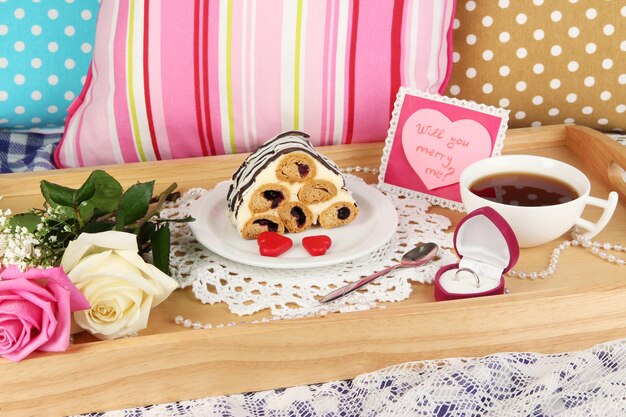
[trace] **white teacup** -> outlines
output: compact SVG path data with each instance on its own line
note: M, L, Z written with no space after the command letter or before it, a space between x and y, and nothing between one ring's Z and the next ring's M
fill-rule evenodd
M537 246L551 241L561 236L575 225L587 230L583 235L590 239L596 235L607 225L617 206L618 196L616 192L611 192L607 200L590 197L590 182L583 172L572 166L559 161L543 157L528 155L506 155L480 160L467 167L460 176L460 189L462 201L466 211L470 212L477 208L487 206L491 207L506 219L515 233L521 247ZM570 185L577 193L579 197L567 202L543 206L520 206L498 203L479 196L470 191L470 186L481 178L503 173L528 173L555 178ZM587 204L604 208L603 213L595 224L580 217Z

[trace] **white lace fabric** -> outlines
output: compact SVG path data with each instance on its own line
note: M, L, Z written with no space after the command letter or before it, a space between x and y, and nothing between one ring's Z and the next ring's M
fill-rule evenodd
M524 416L547 417L617 417L626 415L626 340L599 345L584 351L551 355L531 353L506 353L477 358L458 358L435 361L409 362L359 376L352 380L225 396L220 396L88 415L91 417L244 417L248 416L281 417L359 417L390 416L501 417Z
M402 301L410 296L412 282L431 283L439 267L458 261L457 257L449 250L452 246L452 232L448 231L452 221L445 216L429 213L430 203L410 197L387 196L393 203L399 215L398 229L390 241L373 252L353 261L322 268L308 269L274 269L254 267L229 260L215 254L196 242L187 224L173 224L172 235L172 275L182 287L192 286L196 298L205 304L226 303L232 313L242 316L269 309L274 318L291 318L322 314L334 311L352 311L376 307L379 302ZM315 298L326 294L334 289L397 263L403 254L420 242L434 242L440 246L438 258L424 267L399 269L367 286L363 290L323 306ZM163 209L164 217L180 217L186 215L190 205L207 191L197 188L188 191L177 201Z

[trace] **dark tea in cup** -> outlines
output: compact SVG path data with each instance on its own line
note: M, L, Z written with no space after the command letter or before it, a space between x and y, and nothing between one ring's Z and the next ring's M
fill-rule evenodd
M556 178L535 173L521 172L507 172L485 176L472 183L469 188L472 193L478 196L494 202L509 205L530 207L549 206L565 203L574 200L579 197L578 192L569 184Z
M611 192L606 200L589 196L591 185L585 174L573 166L553 159L531 155L507 155L483 159L470 165L463 170L459 182L461 197L465 210L470 212L480 207L490 207L496 210L509 224L513 230L521 247L530 247L544 244L561 236L575 225L587 230L583 236L591 239L604 228L610 219L617 205L617 193ZM595 223L582 218L583 211L587 205L597 206L603 209L602 215Z

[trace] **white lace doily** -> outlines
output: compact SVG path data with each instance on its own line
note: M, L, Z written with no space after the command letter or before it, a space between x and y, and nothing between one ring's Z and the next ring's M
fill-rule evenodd
M398 211L399 221L397 232L387 244L370 254L353 261L319 269L269 269L249 266L226 259L213 253L196 242L187 224L172 224L172 248L171 273L181 287L192 286L195 296L203 303L211 304L223 302L227 304L231 312L242 316L269 309L275 318L299 317L338 311L350 311L375 307L378 302L400 301L408 298L411 292L411 282L431 283L437 270L444 265L456 262L458 258L448 249L452 247L452 233L447 231L451 224L451 220L442 215L427 213L430 204L422 200L406 197L389 196ZM399 269L365 287L359 291L322 307L314 297L326 294L336 288L397 263L403 254L419 242L434 242L440 246L438 259L423 267ZM207 191L198 188L189 190L174 203L170 203L162 212L163 216L173 218L185 216L191 203L201 197Z

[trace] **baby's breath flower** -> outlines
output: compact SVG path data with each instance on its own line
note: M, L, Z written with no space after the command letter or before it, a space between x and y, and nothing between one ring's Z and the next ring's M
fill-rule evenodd
M23 270L29 267L37 264L38 260L37 252L35 249L39 242L32 234L22 228L18 228L13 232L8 228L0 232L0 250L2 259L1 262L4 267L11 264L16 265Z
M51 210L33 210L29 212L40 216L41 221L36 227L34 232L30 232L25 226L11 226L10 221L12 214L11 210L0 210L0 266L17 265L20 269L24 270L31 267L48 267L53 266L56 261L56 255L52 249L48 245L46 237L51 231L48 226L47 221L48 215L59 211ZM56 242L56 235L50 235L53 237L52 242Z

